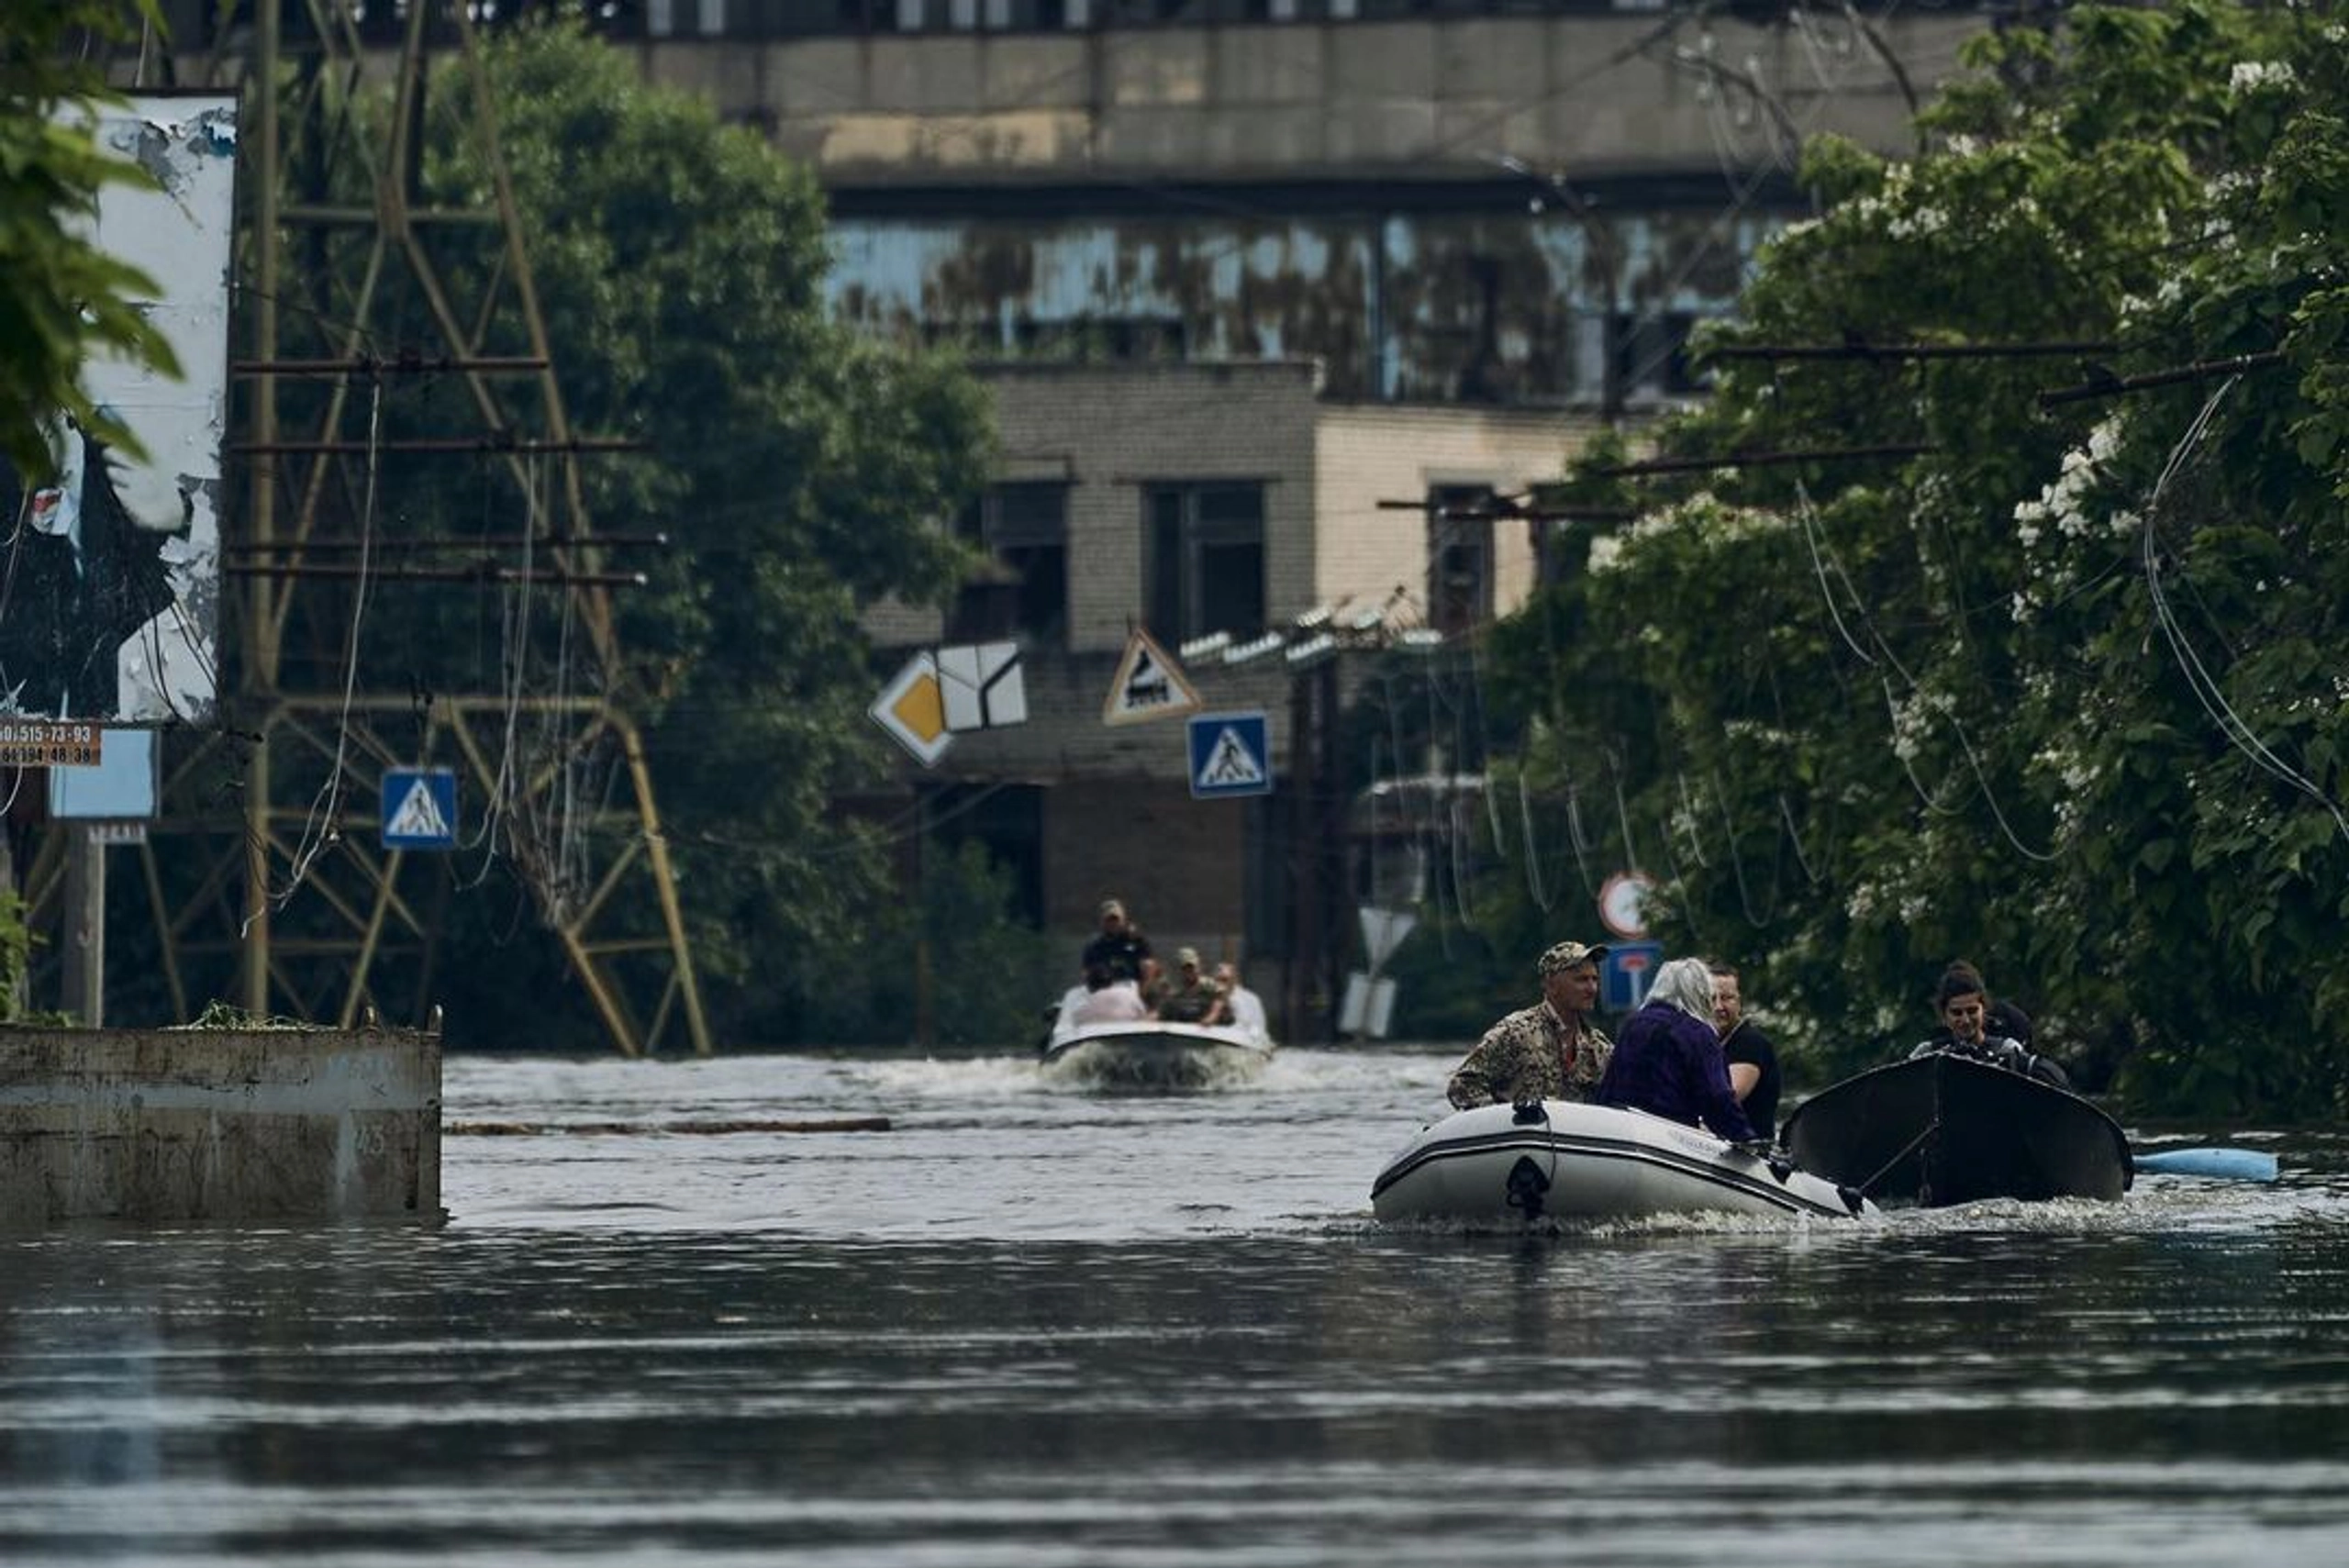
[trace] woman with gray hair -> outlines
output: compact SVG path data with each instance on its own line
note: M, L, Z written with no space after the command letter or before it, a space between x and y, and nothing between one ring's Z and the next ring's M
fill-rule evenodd
M1709 966L1701 959L1687 958L1667 962L1658 971L1646 1002L1623 1027L1595 1099L1598 1104L1639 1108L1683 1124L1702 1124L1717 1136L1735 1141L1750 1140L1755 1136L1733 1094L1722 1049L1712 1023L1712 990Z

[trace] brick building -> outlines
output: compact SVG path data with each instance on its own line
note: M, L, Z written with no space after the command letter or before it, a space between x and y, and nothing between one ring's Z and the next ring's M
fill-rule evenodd
M930 770L907 762L901 775L1017 871L1033 917L1074 951L1105 894L1123 895L1158 943L1238 960L1288 1039L1317 1032L1350 908L1342 804L1320 756L1297 743L1361 664L1345 653L1301 669L1286 657L1300 630L1326 622L1359 643L1387 642L1409 629L1462 632L1520 604L1536 579L1536 544L1524 523L1445 517L1393 504L1464 504L1554 476L1592 424L1552 413L1352 403L1327 398L1315 363L1257 361L1089 366L1029 363L985 369L1002 434L1002 479L965 525L1010 571L974 587L951 615L889 606L870 618L875 644L890 650L1008 637L1019 642L1030 718L1018 727L962 734ZM1105 725L1102 714L1136 628L1173 653L1208 712L1261 711L1268 717L1275 794L1246 799L1193 799L1184 720ZM1259 657L1230 662L1256 639L1273 643Z

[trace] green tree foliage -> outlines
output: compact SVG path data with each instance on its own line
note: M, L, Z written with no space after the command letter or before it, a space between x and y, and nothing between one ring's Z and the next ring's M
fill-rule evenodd
M1013 917L1005 878L976 840L927 857L913 902L879 906L853 930L819 941L785 962L802 1002L786 1032L795 1040L843 1045L910 1043L921 1021L914 1012L921 994L930 996L930 1041L946 1046L1030 1049L1046 1033L1041 1009L1060 997L1073 966L1071 953Z
M56 0L0 8L0 455L28 474L46 472L51 462L50 433L55 415L64 412L124 451L140 450L129 432L93 406L81 385L81 367L96 352L124 353L169 375L178 372L169 345L128 300L156 292L153 281L94 246L86 228L107 185L150 183L143 169L101 151L83 117L116 97L106 90L98 51L69 48L76 39L108 40L132 34L139 21L161 26L152 0L127 8L109 0ZM32 947L22 903L12 891L0 895L0 1018L15 1018Z
M716 1029L722 1040L775 1042L806 1010L796 954L837 943L868 918L887 881L887 851L828 823L832 795L878 777L886 740L862 713L878 684L858 616L885 595L934 602L957 582L964 550L941 526L984 483L993 443L983 392L954 362L863 343L829 319L819 290L829 260L820 193L811 176L746 128L726 127L703 99L641 83L627 54L565 25L512 28L485 48L485 79L569 417L582 434L634 438L643 450L586 463L584 509L601 535L668 536L662 550L615 550L605 566L643 570L648 585L615 590L621 699L646 726L647 750ZM591 691L603 680L581 623L556 613L559 595L382 588L366 609L366 684L417 691ZM453 1031L520 1043L547 1034L547 998L573 994L551 942L513 940L531 915L508 862L498 862L484 891L453 906L459 970L444 983ZM499 464L384 463L366 501L384 534L513 539L525 531L530 497ZM473 83L452 66L433 76L417 200L435 206L495 211L496 187L469 119ZM384 392L380 427L386 437L478 432L482 415L454 379ZM380 347L436 340L426 293L388 284L369 317ZM443 255L451 298L481 298L514 264L495 243ZM354 273L347 256L311 255L318 320L346 307L323 280ZM501 322L491 353L530 353L518 311ZM626 778L587 781L580 805L607 805ZM519 390L511 393L518 428L535 425Z
M121 450L140 450L128 431L92 406L81 384L81 367L95 352L121 353L173 376L179 372L168 343L128 301L156 292L150 279L94 246L87 230L101 191L110 184L151 184L143 169L101 151L83 117L100 105L117 101L105 86L103 49L75 49L77 41L105 42L135 35L139 23L161 27L154 0L49 0L0 7L0 453L27 473L45 472L50 461L47 432L55 414L64 412Z
M1888 161L1832 139L1812 145L1804 168L1823 211L1772 243L1721 345L2110 343L2054 357L1722 359L1715 400L1660 431L1663 450L1686 455L1903 444L1930 449L1912 459L1823 461L1608 483L1585 474L1578 494L1631 500L1638 520L1592 542L1588 569L1497 639L1497 660L1559 737L1552 763L1524 752L1546 798L1607 777L1611 754L1642 839L1628 850L1666 880L1658 935L1742 963L1751 996L1803 1024L1824 1073L1853 1068L1922 1033L1932 977L1959 954L2041 1013L2047 1040L2143 1110L2326 1116L2348 1105L2349 911L2348 615L2349 339L2349 50L2341 23L2303 11L2197 1L2155 8L2079 7L1987 35L1926 123L1927 151ZM2127 395L2043 402L2041 392L2247 355L2281 355L2235 373L2196 373ZM1562 616L1588 633L1558 648L1540 629Z

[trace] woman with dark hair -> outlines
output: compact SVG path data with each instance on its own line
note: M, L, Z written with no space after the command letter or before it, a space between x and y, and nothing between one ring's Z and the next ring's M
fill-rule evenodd
M1723 1051L1713 1021L1713 988L1710 969L1702 959L1679 959L1660 968L1644 1006L1624 1025L1596 1096L1597 1104L1639 1108L1687 1125L1700 1122L1718 1137L1742 1142L1755 1136L1732 1091Z
M2061 1066L2013 1039L1995 1032L1989 1028L1990 1000L1976 971L1961 962L1951 965L1943 974L1935 994L1936 1010L1942 1022L1943 1031L1916 1046L1909 1054L1911 1060L1943 1051L1974 1057L2067 1089L2070 1080Z
M1970 983L1971 988L1984 995L1987 1004L1986 1032L1989 1035L2009 1039L2028 1048L2033 1041L2033 1023L2029 1016L2006 998L1991 996L1977 967L1962 958L1951 961L1940 984L1962 988ZM1947 1026L1938 1021L1928 1039L1945 1043L1953 1037ZM1937 985L1937 1019L1940 991Z

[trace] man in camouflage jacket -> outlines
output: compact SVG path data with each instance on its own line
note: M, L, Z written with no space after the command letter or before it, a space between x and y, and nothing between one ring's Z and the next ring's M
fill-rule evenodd
M1545 998L1541 1004L1508 1015L1493 1026L1455 1071L1448 1083L1447 1098L1457 1108L1550 1099L1589 1102L1607 1067L1614 1046L1608 1037L1586 1020L1599 995L1598 965L1608 951L1602 946L1564 940L1544 951L1536 967Z

